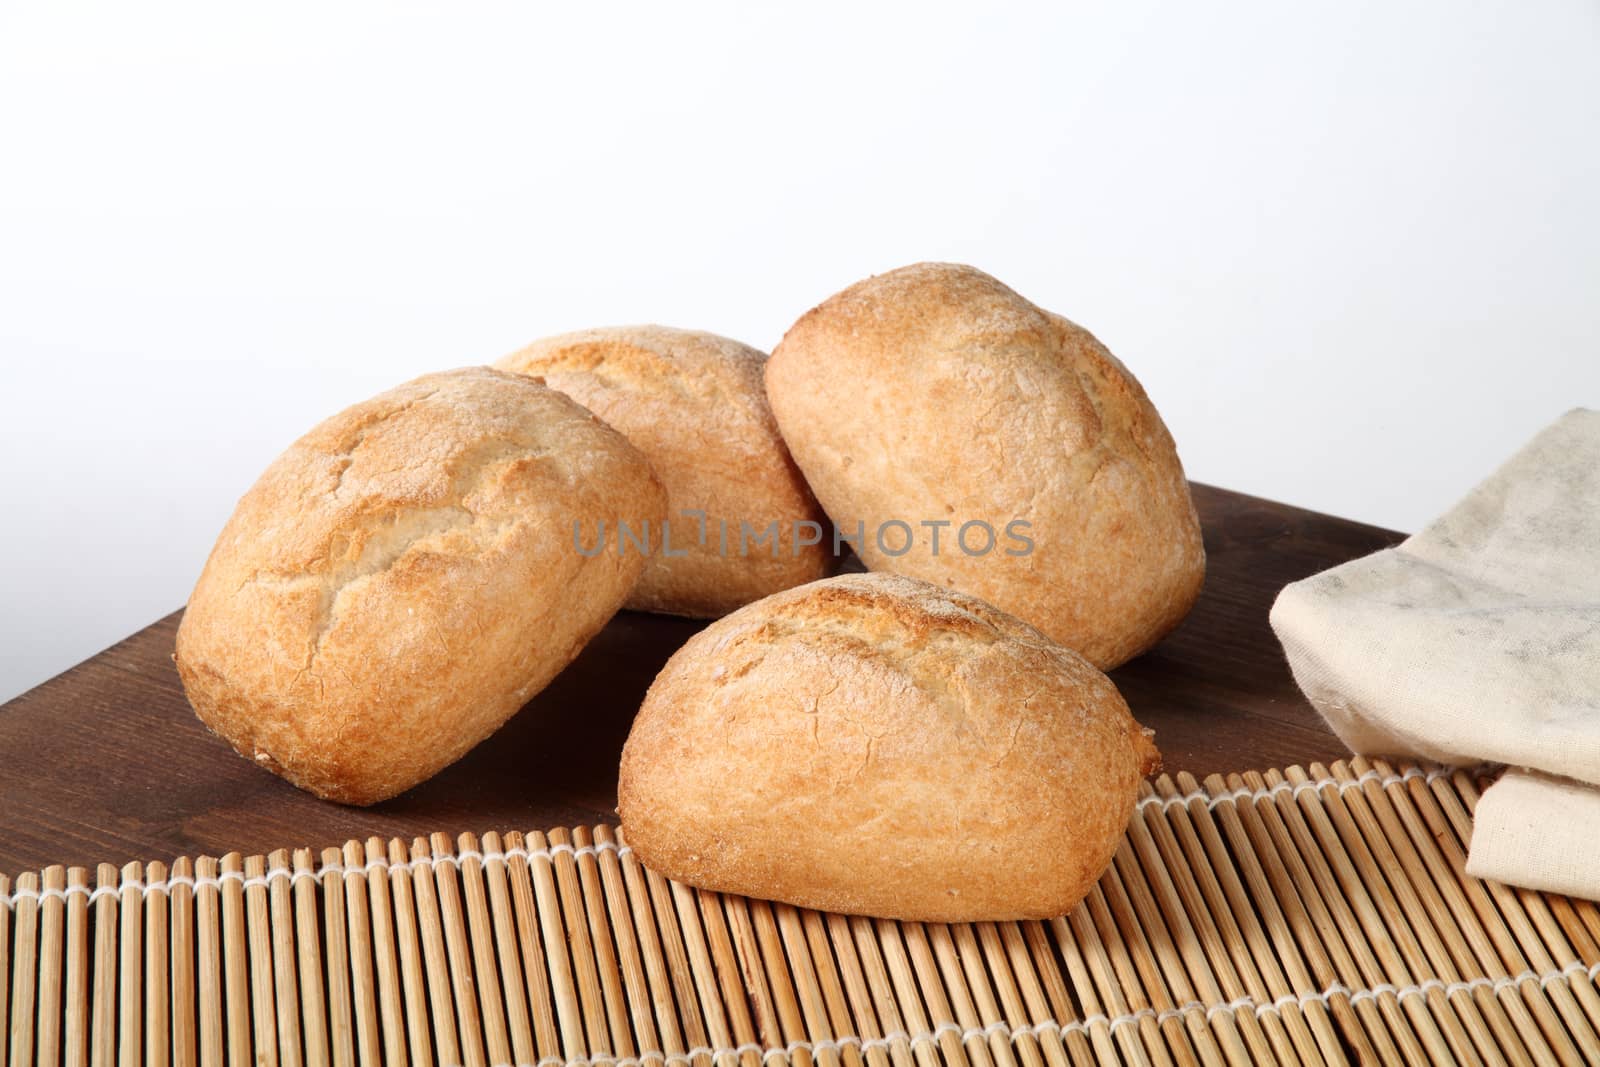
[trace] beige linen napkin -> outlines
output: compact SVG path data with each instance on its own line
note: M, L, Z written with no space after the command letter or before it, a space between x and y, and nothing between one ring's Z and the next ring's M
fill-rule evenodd
M1272 609L1271 620L1301 689L1342 740L1359 754L1421 757L1452 764L1503 763L1513 768L1484 793L1476 815L1467 871L1517 885L1600 899L1600 412L1579 409L1548 427L1444 516L1401 544L1286 586Z

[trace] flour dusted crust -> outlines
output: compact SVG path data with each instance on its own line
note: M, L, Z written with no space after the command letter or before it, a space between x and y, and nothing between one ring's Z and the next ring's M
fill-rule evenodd
M1197 516L1171 436L1137 380L1090 333L1066 319L1040 309L989 276L971 267L927 262L853 284L806 314L791 328L766 365L766 384L773 411L794 457L834 523L849 530L862 521L868 534L860 552L868 568L906 574L977 595L1026 620L1107 670L1149 648L1181 621L1196 600L1203 580L1204 554ZM918 535L912 550L896 558L881 550L871 532L892 518L909 523ZM967 556L952 544L960 526L985 521L997 532L996 548L986 555ZM1012 520L1027 520L1032 553L1007 556L1024 545L1004 535ZM948 520L937 557L924 521ZM974 526L969 543L982 547L982 529ZM895 531L888 547L900 549L903 534Z
M713 618L767 595L824 576L832 558L831 535L824 527L819 544L796 546L796 522L824 523L824 516L784 444L767 403L762 372L766 356L753 348L714 334L653 326L593 329L545 339L499 361L502 369L533 375L582 404L628 437L647 457L668 490L673 550L684 555L668 557L657 549L627 605L631 609ZM741 552L740 523L746 521L757 535L776 520L780 533L775 545L753 543ZM700 524L683 512L700 511L707 516L703 543ZM727 523L728 539L725 545L718 520Z
M187 695L203 722L247 757L319 796L352 804L371 804L411 787L457 759L496 729L564 667L625 600L645 563L639 553L609 550L588 558L574 548L572 523L581 522L588 544L599 521L660 522L666 495L643 458L623 437L568 398L528 378L485 367L425 376L337 414L310 431L273 462L240 501L206 563L178 631L176 661Z
M1080 656L982 601L907 577L870 574L838 576L769 597L710 625L673 656L651 687L622 751L618 808L628 841L647 866L687 884L829 910L926 922L1051 917L1071 911L1109 862L1135 805L1139 783L1159 762L1156 749L1109 680Z

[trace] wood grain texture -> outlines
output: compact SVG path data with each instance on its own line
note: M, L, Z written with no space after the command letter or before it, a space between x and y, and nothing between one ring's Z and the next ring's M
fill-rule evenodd
M306 844L522 826L578 825L613 820L618 757L634 712L659 667L703 622L622 612L557 680L488 741L432 780L376 808L354 809L324 803L248 763L203 728L187 705L170 658L179 613L172 614L0 708L0 871L190 854L259 853ZM1345 752L1297 692L1266 619L1270 602L1282 584L1397 542L1399 534L1214 488L1195 486L1209 560L1207 586L1194 612L1166 642L1112 674L1139 720L1154 729L1169 771L1199 775L1334 760Z

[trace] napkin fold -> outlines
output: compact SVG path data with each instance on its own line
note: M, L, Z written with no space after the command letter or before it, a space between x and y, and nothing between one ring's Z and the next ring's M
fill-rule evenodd
M1298 685L1343 741L1359 754L1418 757L1456 765L1498 762L1511 767L1482 797L1477 809L1467 872L1530 888L1600 900L1600 412L1578 409L1549 426L1442 517L1396 546L1288 585L1278 596L1270 616Z

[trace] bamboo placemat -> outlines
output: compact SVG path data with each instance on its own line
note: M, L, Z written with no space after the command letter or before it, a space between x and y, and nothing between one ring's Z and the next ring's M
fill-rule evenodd
M690 889L646 871L611 827L345 844L344 848L100 867L97 873L57 867L0 881L0 1017L8 1026L7 1065L358 1065L362 1067L607 1064L629 1067L940 1067L1055 1067L1091 1063L1600 1063L1600 913L1594 905L1473 880L1462 871L1478 784L1470 774L1358 760L1326 769L1160 780L1148 788L1113 865L1074 914L1043 923L915 924L828 915Z

